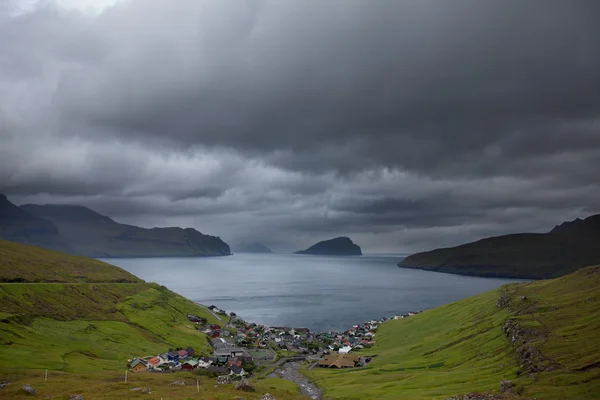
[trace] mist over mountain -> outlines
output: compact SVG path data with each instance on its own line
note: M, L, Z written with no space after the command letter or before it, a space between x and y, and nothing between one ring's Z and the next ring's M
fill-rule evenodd
M178 256L226 256L231 254L229 246L218 237L206 235L191 228L184 229L176 227L147 229L119 223L86 207L75 205L41 205L29 204L18 207L2 195L0 199L0 238L90 257L155 257Z

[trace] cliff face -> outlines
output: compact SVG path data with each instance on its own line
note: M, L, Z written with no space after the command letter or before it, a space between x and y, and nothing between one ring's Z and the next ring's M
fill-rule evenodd
M600 263L600 214L582 220L578 219L574 221L564 223L554 228L551 232L543 234L514 234L488 238L459 246L434 250L411 255L398 264L401 267L413 268L459 274L490 277L502 277L536 279L550 278L565 275L583 267Z
M218 237L207 235L190 228L159 228L147 229L119 223L86 207L70 205L26 205L19 207L13 204L4 196L0 196L0 239L4 239L84 256L93 257L156 257L179 256L223 256L231 254L229 246Z
M324 255L363 255L360 247L352 242L352 240L347 237L339 237L333 239L319 242L307 249L295 252L295 254Z

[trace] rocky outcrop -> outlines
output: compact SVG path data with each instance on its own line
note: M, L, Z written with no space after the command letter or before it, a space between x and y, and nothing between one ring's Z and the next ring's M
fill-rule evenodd
M543 355L541 349L541 345L545 340L545 334L542 330L534 328L523 328L516 319L507 319L503 325L502 329L512 345L515 347L516 354L520 365L521 373L534 374L541 372L549 372L561 368L559 364Z
M30 385L28 384L27 384L22 387L21 386L21 391L27 394L32 396L36 396L37 394L37 390Z
M217 376L217 382L216 380L217 385L230 384L232 383L232 380L230 376L228 375Z
M138 392L146 394L151 394L152 392L150 388L146 387L138 387L136 388L132 388L131 391Z
M295 252L295 254L322 255L327 255L357 256L362 255L361 249L358 245L354 244L350 238L346 237L339 237L333 239L319 242L307 249Z
M242 379L240 382L236 383L237 384L233 387L237 390L248 392L255 392L256 390L246 379Z

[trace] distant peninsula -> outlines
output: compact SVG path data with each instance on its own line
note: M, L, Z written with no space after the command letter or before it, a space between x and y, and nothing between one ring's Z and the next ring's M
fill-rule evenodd
M272 253L271 249L264 245L260 243L254 242L249 243L245 243L239 244L233 246L233 251L241 253L254 253L267 254Z
M600 214L583 219L579 219L561 224L547 233L521 233L492 237L450 248L443 248L411 255L398 264L399 267L419 269L473 276L533 279L546 279L566 275L582 267L600 264Z
M358 245L354 244L350 238L346 237L338 237L336 238L319 242L307 249L295 252L294 254L321 255L328 255L357 256L362 255L361 249Z
M180 228L176 227L147 229L131 225L121 224L86 207L75 205L38 205L30 204L19 207L9 201L6 196L0 194L0 239L23 243L82 256L97 258L126 257L183 257L226 256L231 254L230 246L218 237L206 235L191 228Z

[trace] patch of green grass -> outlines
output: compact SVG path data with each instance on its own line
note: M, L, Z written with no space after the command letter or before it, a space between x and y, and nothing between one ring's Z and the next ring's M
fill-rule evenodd
M240 396L247 400L257 400L266 393L271 393L277 400L306 400L307 398L299 393L297 387L293 383L277 378L268 379L258 382L250 382L257 390L251 393L235 390L233 384L215 386L215 379L202 377L186 372L181 372L165 374L157 373L128 373L128 383L124 383L124 371L85 372L71 373L49 371L48 381L44 381L44 371L4 370L0 369L0 379L11 383L1 391L2 398L19 399L32 398L19 390L24 384L31 384L38 392L38 398L53 397L57 399L65 400L76 394L83 395L86 400L141 399L147 398L171 400L176 399L221 400L229 400ZM150 395L130 391L138 387L148 387L153 391ZM183 381L186 386L171 386L174 381ZM199 381L198 390L196 385L197 379Z
M8 241L0 240L0 282L67 282L71 283L82 282L131 282L140 283L142 280L118 267L96 260L53 251Z
M600 391L600 368L594 366L600 358L600 267L584 269L560 279L508 285L503 288L430 310L407 319L391 321L381 325L377 335L377 345L369 351L379 354L368 367L346 370L315 369L305 372L326 390L326 398L337 399L443 399L455 394L498 390L500 380L509 379L523 387L525 395L545 399L595 399ZM539 347L544 356L561 364L557 370L533 375L519 373L522 369L516 351L502 330L503 323L510 318L517 318L523 326L531 327L539 332L528 340L528 345ZM495 307L502 290L512 298L512 306L508 309Z

